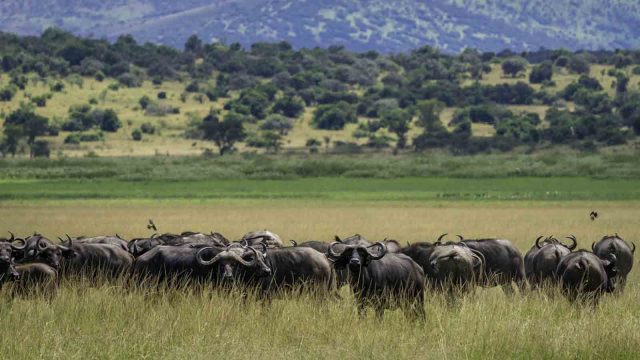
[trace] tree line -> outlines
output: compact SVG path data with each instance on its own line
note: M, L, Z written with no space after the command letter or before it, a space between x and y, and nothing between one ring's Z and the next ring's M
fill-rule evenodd
M138 44L132 36L121 36L114 42L80 37L53 27L36 37L0 33L0 67L10 83L0 89L0 101L9 101L28 84L27 75L81 84L84 78L92 77L99 81L115 79L109 90L117 91L118 87L139 87L144 80L159 85L166 81L181 81L184 85L183 98L192 97L200 102L224 99L224 109L213 109L205 118L192 120L184 136L214 141L222 154L234 151L236 142L243 141L249 146L276 151L282 146L283 138L308 108L313 106L312 125L318 129L339 130L350 124L358 124L352 137L366 140L365 147L376 149L390 147L420 151L441 147L457 154L510 150L517 146L536 146L541 143L570 145L585 150L626 143L640 133L640 93L629 88L631 76L640 74L640 50L596 51L541 50L516 54L507 50L497 53L468 49L458 54L447 54L429 46L398 54L356 53L339 46L296 50L287 42L253 44L249 49L236 44L205 43L195 35L190 37L181 50L149 43ZM32 156L47 155L48 147L38 137L64 131L116 131L122 126L117 113L96 103L72 105L63 124L53 124L37 114L36 108L46 106L47 100L65 88L65 82L54 81L48 94L34 97L11 114L4 114L3 154L15 154L21 141L28 145ZM140 109L151 116L180 112L161 103L167 94L161 91L156 96L146 95L140 99ZM613 78L616 95L610 96L599 80L589 75L594 64L609 65L606 75ZM507 105L543 105L549 107L544 128L538 114L509 111ZM499 64L505 77L518 80L491 85L479 81L490 73L494 64ZM475 137L471 129L474 122L494 126L495 136ZM558 73L575 75L575 81L559 90L555 81ZM457 108L448 127L439 120L445 107ZM150 125L133 131L133 140L154 131ZM317 151L325 139L307 139L309 151ZM354 143L342 142L333 146L356 150L362 148ZM410 137L409 131L414 123L421 128L418 135ZM249 123L258 125L255 132L246 131ZM80 141L77 135L68 141Z

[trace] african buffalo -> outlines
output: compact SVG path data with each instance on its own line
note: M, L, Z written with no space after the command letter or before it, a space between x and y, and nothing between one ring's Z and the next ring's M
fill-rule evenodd
M27 244L25 240L18 238L17 240L11 232L11 239L0 239L0 286L3 282L16 280L20 277L15 267L14 259L16 251L23 251ZM23 244L18 245L13 242L19 241Z
M212 257L208 257L203 254L208 248L201 249L197 255L198 261L204 266L217 268L218 280L226 284L238 285L257 288L260 296L270 299L275 294L283 290L294 288L313 290L314 295L325 296L335 292L335 278L331 264L323 254L311 248L299 247L274 248L268 249L264 243L262 251L253 247L235 243L226 247L223 251Z
M134 257L138 257L149 251L157 246L164 245L164 241L156 237L155 234L148 238L135 238L129 241L127 245L128 250Z
M373 306L379 319L383 318L385 309L401 306L404 310L407 317L425 319L424 297L425 276L423 270L409 257L403 254L389 253L384 243L380 242L372 245L354 244L347 244L336 241L330 245L327 256L337 269L344 269L349 273L347 278L357 302L359 314L364 315L367 306Z
M401 251L402 247L398 241L391 239L385 239L381 242L383 242L387 248L387 251L391 253L398 253Z
M93 243L77 242L69 238L64 247L69 251L73 252L73 256L66 258L62 263L62 271L64 275L82 275L92 277L99 277L114 278L119 276L128 271L133 263L134 258L129 252L118 245L114 245L109 243Z
M83 236L77 237L73 239L74 243L78 244L82 243L93 244L106 244L113 245L117 246L126 251L128 251L128 242L117 234L114 236L101 236L89 237ZM66 235L68 240L72 238L68 235ZM62 239L59 240L63 241Z
M290 243L291 241L293 247L304 247L311 248L319 252L324 253L326 254L328 250L329 244L329 243L322 241L312 240L299 243L298 242L294 240L290 240Z
M430 275L431 270L430 257L436 246L434 244L427 242L419 242L417 243L409 244L409 245L401 249L400 252L401 253L408 256L418 264L423 270L428 280L431 274Z
M280 237L276 234L272 232L267 230L261 231L252 231L244 235L239 242L244 242L250 246L257 246L261 243L265 244L269 248L276 248L283 247L284 245Z
M210 257L211 258L221 252L222 248L207 246L209 245L174 246L160 245L146 252L137 258L133 264L132 269L132 275L137 281L142 281L146 278L173 286L191 282L202 283L208 280L210 281L215 279L215 268L201 265L197 259L197 255ZM206 249L201 253L202 249Z
M611 280L615 283L616 290L622 292L626 285L626 279L633 266L633 257L636 248L634 243L626 241L616 234L612 236L607 235L597 242L592 244L592 250L599 258L607 259L607 256L611 254L616 256L616 261L617 275Z
M157 236L155 234L148 238L140 238L132 239L128 244L128 249L131 254L137 257L157 246L163 245L170 246L186 246L194 244L201 244L211 246L225 246L229 244L229 242L222 234L215 232L208 234L192 232L184 232L181 234L168 234L168 233Z
M444 244L438 242L433 248L429 257L429 269L426 275L427 282L432 289L442 291L445 293L449 301L453 300L457 294L472 291L478 280L483 275L484 260L483 255L468 247L463 243L448 242Z
M53 268L57 271L60 268L62 260L71 258L75 255L74 251L63 245L59 244L55 244L50 240L39 234L34 234L34 235L26 238L27 245L23 251L24 255L19 259L15 259L18 264L37 262L45 263Z
M58 271L54 268L42 262L31 262L16 265L15 268L20 277L12 283L12 295L16 296L17 295L28 296L38 294L42 294L51 300L56 293L58 285Z
M526 288L526 284L524 266L524 261L521 253L509 240L501 239L480 239L466 240L459 236L460 242L483 256L484 260L483 273L479 280L481 285L485 287L501 286L506 295L513 294L512 282L516 282L522 293Z
M525 274L531 286L536 288L546 281L556 280L554 277L555 271L561 259L575 249L577 245L577 241L574 236L566 237L572 241L572 244L568 245L562 243L554 237L549 237L541 242L542 236L536 239L535 245L529 250L525 256Z
M559 280L564 295L572 302L577 300L586 301L591 301L595 307L602 293L612 292L614 289L612 278L616 276L616 257L612 254L607 255L607 259L601 259L596 255L585 250L581 250L571 253L563 257L557 267L555 273L556 278Z

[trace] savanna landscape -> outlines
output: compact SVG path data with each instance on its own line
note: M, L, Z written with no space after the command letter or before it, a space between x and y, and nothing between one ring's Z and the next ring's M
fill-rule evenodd
M114 6L57 1L51 14L11 1L0 6L0 115L0 329L0 357L10 359L259 358L310 358L636 359L640 352L640 291L635 244L640 244L640 53L625 27L633 16L616 22L625 2L610 4L593 19L621 31L613 35L580 18L560 20L567 11L553 7L545 28L538 12L517 11L535 25L529 35L510 19L499 28L496 14L508 15L515 7L468 5L460 21L461 4L443 1L432 9L417 7L415 27L407 17L408 1L392 11L377 2L367 10L359 2L316 11L315 6L275 2L256 11L269 15L250 23L245 2L206 4L195 0L173 5L145 0ZM184 26L201 26L200 35L222 18L224 26L202 39L195 30L176 47ZM532 265L524 255L553 248L544 265ZM417 46L410 34L429 28L424 21L438 25ZM378 26L383 9L397 34ZM182 29L153 41L152 36L177 25ZM281 17L291 22L286 37L281 24L267 20ZM342 33L341 22L348 21L359 35ZM311 32L314 41L296 38L303 28ZM96 34L88 34L88 21L96 21ZM477 249L469 240L489 238ZM592 11L585 1L575 13ZM544 269L550 275L542 281L536 278ZM563 36L553 34L574 23ZM530 48L547 41L550 48ZM444 20L432 14L449 12ZM630 270L625 285L620 276Z

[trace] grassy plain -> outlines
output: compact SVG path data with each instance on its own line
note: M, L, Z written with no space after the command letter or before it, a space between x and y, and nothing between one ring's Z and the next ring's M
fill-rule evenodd
M152 218L161 232L218 231L235 240L248 230L271 229L286 239L330 241L336 233L344 237L358 232L371 239L395 238L402 242L429 241L444 232L472 237L502 237L510 239L525 253L539 234L576 235L584 249L604 234L617 232L627 239L639 242L640 192L637 158L633 153L591 155L544 153L533 155L489 155L481 157L360 155L356 156L294 157L243 156L213 157L82 158L42 161L0 160L0 231L12 231L22 236L38 231L49 237L118 233L127 238L150 235L145 225ZM224 295L208 289L201 293L188 288L150 297L117 283L101 285L63 281L57 296L50 303L41 298L11 298L0 292L0 358L33 359L229 358L294 359L340 358L403 359L605 358L634 359L640 355L639 278L634 268L625 294L605 297L596 310L575 308L558 295L554 298L535 293L507 298L500 289L480 289L450 308L439 295L427 294L425 323L408 323L400 311L388 311L382 323L375 320L372 314L361 320L355 312L353 299L346 288L341 289L342 300L321 304L309 297L278 299L268 308L253 300L244 303L237 294ZM588 218L592 209L601 214L595 222Z
M606 296L596 310L576 308L560 297L551 298L536 293L508 298L498 289L481 289L449 308L439 296L427 294L426 323L408 323L400 311L387 311L384 321L378 323L371 313L365 320L357 317L350 294L343 288L341 301L320 304L308 298L279 299L267 308L252 300L244 304L237 295L226 296L209 290L197 294L185 289L149 298L136 291L124 290L120 284L94 286L63 283L57 297L50 303L40 299L10 299L0 295L0 325L5 335L0 338L0 357L13 359L52 358L76 359L183 358L275 359L360 358L385 359L463 358L482 359L527 358L634 359L640 355L640 335L638 271L633 270L627 291L620 297ZM316 239L330 241L335 233L344 236L358 232L370 239L395 238L403 242L429 240L444 232L468 236L498 236L511 239L524 253L538 234L577 235L581 248L605 233L617 232L628 239L639 239L640 201L500 201L488 200L460 201L389 199L381 191L378 198L344 201L338 196L327 199L313 197L266 199L170 199L166 192L180 190L151 187L145 191L157 193L160 199L59 200L27 199L0 202L0 228L26 234L36 230L49 235L118 233L127 237L146 235L146 219L153 218L162 231L215 230L235 239L248 230L267 228L279 233L284 239ZM283 182L275 183L239 183L238 187L254 187L254 193L284 193L298 189L298 183ZM395 187L412 188L413 179L405 183L369 184L393 192ZM348 181L343 184L346 199L354 200L360 189ZM600 212L599 220L590 221L587 213L594 208ZM340 193L330 181L322 181L333 194ZM604 186L620 187L610 183L603 186L588 185L592 192ZM509 185L494 183L497 187L513 189L519 182ZM234 184L217 186L224 190Z

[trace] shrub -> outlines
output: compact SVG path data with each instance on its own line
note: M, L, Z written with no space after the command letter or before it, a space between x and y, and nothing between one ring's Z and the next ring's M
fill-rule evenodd
M144 123L140 126L140 130L145 134L154 134L156 131L156 129L154 125L148 122L145 123Z
M157 98L160 99L166 99L167 97L167 95L165 91L161 91L157 93Z
M76 133L71 133L73 134L69 134L64 140L64 143L67 144L80 144L81 140L80 139L80 134Z
M334 130L340 130L344 128L345 124L350 123L357 123L357 117L354 109L348 104L344 102L340 102L334 105L322 105L318 106L314 113L312 123L317 129Z
M186 92L195 93L193 92L198 92L200 88L198 82L194 81L193 81L187 85L185 89Z
M79 138L81 142L94 142L103 140L104 136L102 132L97 132L95 133L86 133L80 134Z
M51 91L56 92L60 92L64 90L65 86L62 82L59 81L57 82L51 86Z
M304 110L305 106L303 101L296 97L288 96L284 96L276 101L272 109L273 113L278 113L288 117L296 118L301 115Z
M502 64L502 69L504 74L512 77L516 77L519 73L525 70L527 65L527 61L520 57L513 57L515 58L506 59Z
M553 74L553 65L549 62L545 62L541 64L534 67L531 72L529 78L530 83L535 84L543 83L547 81L551 81Z
M148 106L151 102L151 100L146 94L139 99L139 103L142 109L145 110L146 110Z
M180 109L178 107L174 107L166 105L163 105L155 103L150 103L145 111L145 115L150 116L165 116L168 114L178 114L180 113Z
M283 135L287 135L288 131L292 129L293 125L291 120L281 115L277 114L272 114L267 117L260 126L260 130L269 130L278 132L278 134Z
M38 140L33 143L32 148L32 153L34 157L44 157L48 158L50 157L50 153L49 142L44 140Z
M567 64L567 68L571 71L575 73L582 74L588 74L590 70L590 62L586 59L584 55L575 55L570 58Z
M142 139L142 131L139 129L134 129L132 132L132 139L135 141L141 141Z
M126 73L121 75L117 78L119 83L129 88L134 88L139 87L142 85L142 81L137 77L135 75L128 73Z
M11 101L12 99L15 95L17 90L15 86L11 85L9 85L0 90L0 101Z

